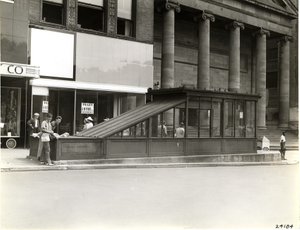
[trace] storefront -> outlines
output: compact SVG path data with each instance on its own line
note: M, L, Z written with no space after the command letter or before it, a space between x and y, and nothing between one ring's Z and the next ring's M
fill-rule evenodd
M103 122L106 117L110 119L138 106L145 104L145 93L148 89L141 87L123 87L121 88L114 85L97 84L69 81L46 79L39 79L30 81L30 86L32 86L32 109L31 114L38 113L40 114L40 121L44 120L47 113L51 113L53 116L53 120L58 115L63 118L55 132L59 134L68 133L72 135L83 130L84 123L84 119L90 116L93 120L93 125Z
M22 148L26 147L27 138L26 131L26 120L28 119L29 113L28 108L30 104L30 100L28 100L28 96L30 92L29 86L29 79L39 78L39 67L22 64L14 63L1 62L0 66L1 82L1 119L0 123L1 129L1 148L16 148L14 147Z
M40 113L40 121L44 120L47 113L53 113L53 120L58 115L62 117L62 122L55 131L59 134L67 132L71 135L81 131L84 125L84 118L91 117L94 125L102 122L107 118L112 118L146 103L145 100L147 89L153 85L153 45L96 35L66 31L61 31L51 28L40 29L34 28L30 28L30 56L32 64L40 66L40 79L33 79L28 83L32 89L31 99L32 105L31 110L31 114ZM42 40L46 43L38 42Z

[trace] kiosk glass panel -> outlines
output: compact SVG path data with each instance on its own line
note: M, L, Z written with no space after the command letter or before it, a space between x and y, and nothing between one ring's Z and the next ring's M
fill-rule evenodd
M235 137L245 137L245 101L240 100L236 100L238 101L235 101Z
M212 125L212 137L221 137L222 133L221 132L222 128L221 124L222 112L222 100L220 99L213 99L212 104L211 117L212 117L211 121L212 121L211 127Z
M246 137L251 138L255 137L255 102L253 101L247 101L246 104L246 121L245 119L246 127Z
M201 98L200 101L200 121L199 119L200 127L200 137L209 137L211 136L210 131L211 133L211 102L212 104L211 98Z
M188 137L199 137L199 111L200 103L199 105L200 98L198 97L191 97L188 104L188 128L187 126L188 132Z
M233 101L225 101L224 106L224 122L225 132L224 136L227 137L234 137L234 122L233 105Z

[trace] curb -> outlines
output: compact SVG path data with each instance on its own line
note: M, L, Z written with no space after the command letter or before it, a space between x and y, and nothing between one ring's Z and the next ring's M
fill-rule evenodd
M48 166L42 165L44 166L33 166L29 167L27 166L1 168L1 172L14 172L35 171L49 171L72 170L81 170L104 169L110 169L145 168L177 168L200 167L217 167L238 166L236 167L243 166L265 166L288 165L294 165L300 163L297 161L289 162L238 162L206 163L184 163L152 164L106 164L84 165L60 165Z

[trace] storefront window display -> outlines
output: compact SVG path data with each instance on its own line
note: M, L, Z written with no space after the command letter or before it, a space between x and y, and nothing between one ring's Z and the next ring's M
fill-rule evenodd
M11 136L16 137L20 136L20 120L21 98L21 89L19 88L2 87L1 90L1 119L0 123L1 127L1 136L6 136L10 137Z

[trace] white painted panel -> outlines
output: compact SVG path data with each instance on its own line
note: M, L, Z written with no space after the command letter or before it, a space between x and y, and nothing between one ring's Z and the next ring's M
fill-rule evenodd
M38 95L45 96L49 96L49 89L45 87L39 87L33 86L32 89L32 95Z
M47 0L44 2L51 2L61 4L63 4L63 0Z
M51 31L36 29L31 29L31 48L30 52L31 60L31 65L40 66L40 75L43 76L55 77L73 79L74 51L74 35L72 34L63 33Z
M79 0L78 2L90 4L98 6L103 6L103 0Z
M153 87L152 83L153 75L153 45L137 42L92 35L81 33L77 33L76 38L77 43L76 45L77 49L76 54L76 81L84 81L132 86L145 87Z

